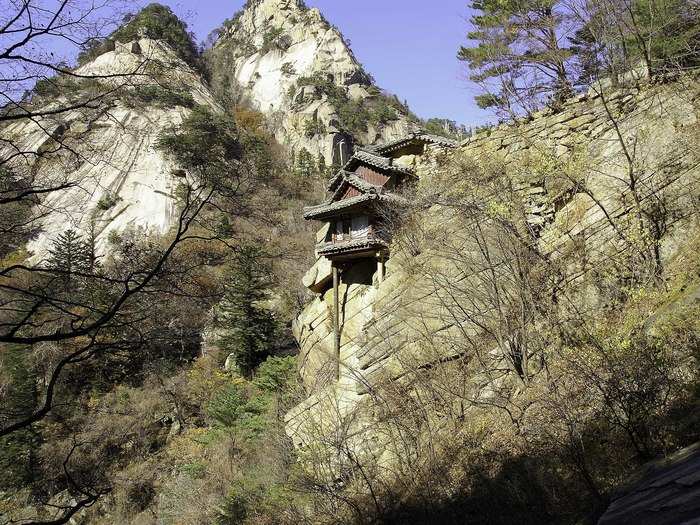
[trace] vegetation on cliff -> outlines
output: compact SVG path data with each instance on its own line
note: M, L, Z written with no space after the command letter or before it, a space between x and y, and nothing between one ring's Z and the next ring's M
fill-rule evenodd
M288 506L311 523L533 523L596 523L615 490L643 463L698 441L699 328L697 299L700 271L696 254L700 239L697 219L698 157L692 146L699 138L695 118L673 127L670 137L664 135L641 103L633 120L628 113L600 119L612 132L586 150L558 156L541 141L527 141L525 130L514 126L472 148L429 159L436 164L408 195L410 204L389 215L393 232L391 286L379 285L379 299L368 309L346 301L344 309L371 317L360 337L351 331L344 336L363 343L361 350L342 348L357 360L333 394L318 388L309 402L293 412L301 470L290 477L290 485L299 496ZM687 83L645 90L646 97L665 119L677 104L697 115L697 102L687 106ZM627 163L618 140L633 140L639 146ZM671 140L678 148L650 142L646 128L657 130L656 141ZM315 341L306 361L324 358ZM348 383L365 395L342 398ZM369 291L359 287L343 295L363 297ZM532 201L544 187L545 202ZM610 157L621 163L610 169Z
M111 235L105 253L96 247L97 222L81 233L69 228L56 238L44 260L33 259L25 247L47 220L59 220L67 210L53 207L47 196L75 187L65 168L82 160L62 138L69 128L58 124L44 130L51 138L40 151L25 152L18 141L0 153L0 522L59 523L265 524L318 525L393 523L557 524L594 523L614 489L641 463L700 439L700 308L697 124L687 124L657 92L652 96L674 124L673 149L652 155L646 126L624 127L624 120L640 102L636 91L614 77L615 99L601 91L601 113L590 121L608 129L606 164L588 155L589 135L580 134L577 145L547 149L539 138L493 131L494 149L463 151L430 159L435 172L410 191L410 203L391 215L394 237L390 271L404 272L402 295L419 292L418 306L401 304L384 315L415 330L410 345L402 345L394 330L379 326L379 339L393 351L386 367L352 411L332 395L328 416L294 444L285 433L285 414L308 399L299 382L289 326L310 298L299 283L313 258L314 231L300 220L302 206L321 195L328 166L303 148L291 164L260 113L222 98L222 109L197 105L190 93L158 76L156 84L129 88L119 97L129 110L148 105L183 117L170 129L162 129L157 149L178 166L173 175L174 228L161 235L135 227ZM678 69L696 64L694 15L688 4L670 3L669 28L654 30L661 8L643 1L632 6L642 24L603 44L594 37L601 10L578 33L577 51L562 47L505 52L503 39L522 37L523 19L535 13L536 29L559 35L555 4L478 4L486 48L462 52L487 80L504 80L506 59L516 62L511 75L531 66L557 70L548 81L522 87L539 102L551 95L560 104L573 84L567 64L586 58L587 83L628 72L641 55L653 65L652 78L676 64L677 91L697 109L697 98ZM298 80L334 102L343 132L360 132L409 112L405 105L369 86L370 97L359 102L323 74ZM200 60L184 25L166 7L152 4L111 36L125 42L142 35L168 41L191 66ZM61 75L35 88L60 116L74 110L108 112L114 99L95 100L95 91L77 90L66 103L64 91L102 79L77 79L54 62L44 69ZM0 123L43 118L42 107L18 105L0 112ZM425 123L431 132L453 135L452 123L434 119ZM559 121L536 132L544 134L576 134ZM511 109L521 102L500 91L490 100ZM116 210L120 201L106 192L97 211ZM593 227L576 231L591 208L599 218ZM625 62L624 68L601 67L598 61L612 56ZM29 159L55 167L46 181ZM551 246L543 231L566 224ZM91 32L78 41L104 42L105 35ZM270 32L263 45L278 46L280 34ZM80 58L83 63L102 51L94 45ZM319 121L308 121L308 133L321 133ZM518 142L528 142L528 153L513 153ZM544 195L535 214L531 209L541 187Z
M497 2L480 0L470 3L476 14L470 18L469 43L459 49L458 58L467 63L470 71L470 79L483 89L475 98L481 108L494 107L509 117L534 111L544 103L559 105L574 93L574 85L587 87L606 78L616 84L624 81L629 74L654 78L669 72L698 65L698 47L700 40L697 23L698 7L694 2L683 0L674 1L638 0L627 2L600 0L579 5L556 0L524 2Z
M193 522L225 515L241 497L236 491L247 462L260 451L260 444L277 439L284 464L291 462L282 434L282 417L295 398L295 359L270 355L285 352L290 340L286 330L297 307L300 273L288 270L296 248L308 244L307 232L285 222L285 208L299 209L293 181L276 178L283 170L272 141L248 111L239 120L197 106L179 128L163 134L159 146L175 158L186 173L176 191L183 213L198 213L183 216L176 231L160 237L136 229L110 237L109 255L95 259L92 241L70 230L55 241L48 264L33 265L18 252L3 259L3 326L10 327L3 337L43 337L49 341L33 348L25 344L3 345L2 414L1 492L3 513L9 519L59 519L94 506L87 519L99 521L104 514L125 523L156 510L164 522L181 523L184 515ZM287 233L279 242L266 244L273 257L256 249L269 227ZM102 322L101 315L120 299L121 289L138 288L112 318ZM245 374L221 371L229 354ZM222 336L203 343L202 336L212 326ZM229 471L218 472L222 453L229 458ZM25 315L10 306L26 296ZM98 322L102 324L84 338L79 331ZM254 284L246 276L267 267ZM40 323L49 335L40 335L29 326ZM263 302L269 299L274 303L275 316ZM270 460L271 446L266 444L264 461ZM217 303L217 323L209 316ZM184 500L180 490L197 497Z
M187 30L187 25L175 15L169 7L153 2L135 14L129 14L124 17L119 28L109 35L107 39L112 41L126 43L143 38L166 41L181 59L193 67L199 68L199 53L194 41L192 33ZM86 44L84 49L78 57L78 63L82 65L93 60L107 50L105 41L100 39L92 39Z
M317 73L312 76L299 78L294 86L290 87L288 97L293 97L299 87L309 86L315 88L317 96L326 96L337 112L341 130L357 135L364 133L370 125L377 127L399 119L402 116L409 115L417 121L408 108L395 97L382 92L373 85L368 88L371 96L368 98L354 99L349 96L347 89L336 84L333 80L322 73Z
M660 173L645 180L655 190L642 206L662 204L667 213L661 221L683 221L688 241L673 260L658 266L657 245L669 239L654 234L655 225L635 213L611 219L619 230L612 241L588 240L549 252L536 242L536 225L530 222L517 175L545 174L549 185L585 184L587 169L580 162L562 163L544 155L508 163L456 155L416 196L416 216L408 217L398 243L421 256L403 261L415 285L440 298L441 309L407 309L396 314L414 326L454 326L444 334L419 329L420 348L398 357L405 377L370 388L369 397L382 411L378 434L411 436L410 440L393 440L392 461L384 465L375 460L376 472L352 480L380 498L361 500L366 513L392 523L457 523L464 516L477 523L541 523L594 523L611 493L639 464L698 440L698 305L692 298L698 288L696 207L684 208L693 176L684 171L678 184L667 188ZM439 367L421 366L426 361L450 361ZM424 216L429 205L438 216L431 221ZM439 220L449 216L449 235ZM614 199L600 206L616 206Z
M71 167L103 152L97 142L86 140L78 151L68 138L90 129L93 113L111 118L115 99L90 90L46 92L40 105L3 108L1 124L40 121L48 138L31 152L16 134L7 136L7 148L1 149L0 214L0 441L0 520L65 523L79 515L84 519L129 522L163 502L160 514L179 524L180 510L169 511L181 498L167 499L166 486L178 491L177 479L201 480L201 464L212 449L204 447L192 461L168 465L167 457L183 459L174 448L181 433L193 437L185 446L199 447L200 436L236 455L241 441L278 428L289 397L279 393L282 384L294 384L293 359L266 355L285 351L290 338L282 328L272 344L258 353L248 379L221 370L228 356L246 352L236 344L227 345L225 354L203 339L214 307L227 294L228 276L243 270L237 252L239 244L269 245L272 279L263 287L281 325L288 326L304 296L299 285L303 268L294 264L313 235L289 219L298 215L305 192L315 190L312 184L301 187L288 177L282 150L268 133L260 114L241 108L228 115L195 104L192 96L172 87L160 68L156 84L133 88L131 71L119 76L111 93L127 85L121 96L128 108L151 104L184 118L180 125L162 131L159 149L176 163L173 229L162 236L136 226L109 235L108 246L96 247L99 224L94 215L116 209L120 202L106 192L82 233L70 230L56 236L46 257L31 257L24 244L41 233L46 221L64 220L70 211L50 198L85 183L72 177ZM222 476L216 482L221 490L207 493L208 508L192 507L215 519L235 478ZM36 38L47 31L72 31L41 17L29 19L20 12L16 23L35 23ZM84 74L76 81L103 84L103 74ZM80 111L86 122L66 124L60 118ZM72 15L88 17L94 7L86 2ZM21 88L27 79L18 67L14 81ZM271 227L282 233L275 242L266 242ZM125 142L138 130L122 126ZM33 45L31 33L27 51L45 58ZM46 71L62 68L47 59ZM165 24L177 33L182 24ZM67 80L77 76L66 70Z

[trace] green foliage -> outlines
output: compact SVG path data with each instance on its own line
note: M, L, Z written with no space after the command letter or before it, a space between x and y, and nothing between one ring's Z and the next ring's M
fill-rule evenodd
M700 65L700 55L697 50L700 43L700 25L698 21L698 9L697 4L684 0L637 0L634 4L634 17L643 28L641 40L647 41L654 71L680 67L684 68L693 67Z
M284 49L286 43L283 37L284 33L284 28L271 27L267 29L263 35L263 41L262 46L259 52L263 55L274 49Z
M0 260L12 253L17 253L29 239L31 239L40 226L34 223L32 209L35 203L32 199L21 199L16 202L9 202L3 205L0 215L0 230L2 234L2 242L0 242ZM31 186L29 179L7 168L0 167L0 195L8 199L13 198L21 193Z
M96 262L93 246L82 238L75 230L69 229L62 233L53 241L52 246L49 250L49 255L47 263L48 268L60 272L63 279L70 281L75 278L74 274L84 274L91 273L95 268Z
M370 121L384 124L397 119L397 115L403 108L395 97L380 96L375 100L370 103Z
M71 91L79 88L80 84L74 77L63 75L59 75L51 78L43 78L37 81L33 89L34 93L42 97L56 97L68 95Z
M241 383L235 383L226 387L217 394L212 400L207 408L207 412L210 418L214 420L219 425L226 427L233 427L245 412L246 396Z
M325 159L325 157L319 153L317 163L317 172L322 179L326 179L329 178L341 168L338 166L327 166Z
M268 257L258 245L246 244L240 247L227 277L227 283L224 298L219 307L219 326L225 331L218 342L218 346L235 357L235 361L243 373L250 376L255 368L269 355L275 347L279 328L271 311L263 305L268 297L272 278L271 267Z
M217 525L253 525L261 522L259 517L268 520L273 519L292 507L297 497L289 488L282 484L267 485L264 480L256 479L254 475L248 475L231 488L221 507L216 521Z
M143 35L154 40L163 40L169 44L185 62L194 67L198 67L199 55L192 35L187 29L187 25L174 14L169 7L156 3L152 3L135 15L128 15L124 18L123 25L109 36L113 40L124 43L139 39ZM78 58L79 65L91 61L104 50L104 45L91 41Z
M254 381L249 381L234 373L221 372L219 361L210 355L199 359L188 373L187 390L194 394L189 403L194 411L204 409L207 426L188 429L171 441L167 455L176 462L176 471L185 475L168 483L179 487L182 479L185 485L173 495L179 500L185 498L184 502L170 511L177 517L173 522L185 521L184 515L193 516L193 522L249 524L286 523L282 516L288 514L294 503L291 486L287 483L294 458L288 451L289 443L284 431L284 414L299 398L291 398L299 389L294 364L295 358L269 358L257 369ZM206 506L200 506L198 500L203 495L207 496ZM212 497L222 500L215 506L210 504ZM222 486L227 496L220 497Z
M698 24L698 6L687 0L635 0L631 5L629 15L623 12L620 16L629 16L633 23L629 25L635 29L624 33L621 45L627 55L627 63L634 64L648 60L652 75L665 70L698 66L700 62L698 47L700 43L700 24Z
M173 158L182 168L195 174L205 181L215 184L223 184L238 170L233 166L241 159L243 152L237 127L232 119L223 114L215 113L208 108L197 105L177 130L167 132L160 137L157 146Z
M103 211L107 211L117 205L122 199L117 195L113 193L108 192L100 199L97 205L97 209Z
M336 109L342 130L355 134L366 132L369 125L379 126L398 119L400 114L410 114L410 112L396 97L383 94L377 90L374 95L366 99L354 100L350 98L345 88L337 85L331 78L321 73L316 73L312 76L299 78L297 86L314 86L320 94L326 95ZM296 86L291 86L289 92L293 95L296 90Z
M299 151L292 156L292 172L295 179L300 178L323 182L325 185L325 179L335 174L340 167L338 166L328 166L323 155L319 153L316 157L305 148L302 147Z
M0 412L0 422L4 426L7 420L29 415L36 407L38 399L36 389L38 378L27 358L28 352L26 348L15 346L5 346L0 349L0 381L5 384L6 391L2 397L2 412ZM0 491L5 490L19 489L31 482L37 463L36 452L41 439L34 429L28 428L0 438Z
M294 75L296 72L294 67L292 63L290 62L285 62L280 69L283 74L289 76Z
M528 0L524 2L513 0L474 0L470 7L476 13L470 18L471 30L466 37L474 43L460 48L458 58L467 63L471 72L470 79L482 86L486 86L491 95L477 99L480 107L500 106L505 110L522 109L531 110L539 104L544 96L560 102L572 93L566 66L571 57L570 51L560 46L557 35L563 24L562 6L558 0Z
M128 108L139 108L150 105L163 108L173 108L179 106L191 109L195 106L195 102L190 92L186 90L156 85L138 86L124 95L124 101Z
M480 108L497 108L510 117L524 110L530 112L544 102L558 105L572 94L572 82L584 88L599 80L609 79L614 85L646 73L650 77L670 71L678 71L700 65L700 38L699 11L696 3L689 0L633 0L629 2L589 2L583 12L559 0L531 0L524 2L512 0L474 0L470 7L477 13L470 19L469 43L459 49L458 58L468 64L471 79L485 91L475 99Z
M198 54L192 35L187 29L187 25L182 21L166 6L154 3L146 7L133 17L127 17L126 24L116 31L111 37L117 41L122 42L128 42L136 39L142 34L151 39L164 40L189 64L193 66L197 64Z
M462 138L466 135L467 131L464 126L460 126L454 121L448 119L434 118L430 118L422 125L425 131L432 134L446 137L454 140L458 140Z
M670 70L677 70L700 65L700 55L698 51L700 40L699 12L696 4L687 0L635 0L627 4L612 4L608 6L592 4L590 17L576 32L572 40L572 49L576 52L580 65L581 72L579 80L583 85L603 76L608 76L615 82L620 80L620 76L630 70L642 67L652 76Z
M310 138L317 135L323 135L327 132L326 128L321 121L315 118L306 121L304 128L304 134Z
M244 522L248 515L248 511L250 495L236 489L232 489L229 494L225 499L223 504L219 512L220 514L217 519L217 525L238 525Z
M270 357L258 367L253 382L257 387L266 392L273 393L281 393L293 390L292 385L296 384L297 376L297 370L296 359L293 357Z
M103 40L95 38L89 40L84 44L82 46L77 58L78 65L83 65L93 60L108 51L108 48Z
M206 476L206 472L207 466L203 461L192 461L194 462L184 464L180 469L180 471L185 473L192 478L196 479L200 479Z
M165 132L158 140L157 146L171 157L182 168L217 190L219 194L231 199L246 189L254 191L273 178L275 169L275 158L271 153L271 139L258 113L237 111L235 119L223 113L215 112L205 106L196 106L178 129ZM243 187L242 180L247 186ZM240 209L235 213L241 213Z
M501 107L507 104L507 98L503 96L502 96L489 93L485 94L481 94L474 97L478 107L484 109L495 107Z
M268 357L257 369L253 380L249 382L239 377L231 377L216 391L206 407L206 413L216 426L227 429L246 439L255 439L267 432L275 420L271 411L276 402L286 403L296 394L297 376L296 363L294 357Z
M295 157L294 164L294 170L295 176L302 178L308 178L314 176L316 173L317 164L312 154L303 147Z
M69 100L77 95L97 97L106 94L109 88L101 84L98 80L90 78L77 78L67 74L58 74L52 77L42 78L37 81L29 95L31 101L36 97L54 99L60 97L65 98Z

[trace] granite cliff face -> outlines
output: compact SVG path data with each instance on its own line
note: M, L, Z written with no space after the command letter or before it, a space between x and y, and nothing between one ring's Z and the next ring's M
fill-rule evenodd
M299 0L250 0L246 7L222 28L218 39L207 55L215 91L238 101L245 101L267 116L279 142L297 154L304 149L316 158L323 157L327 165L340 163L341 150L347 155L353 141L368 145L406 135L410 125L406 112L396 108L360 129L352 129L343 121L341 104L355 103L360 105L386 99L356 59L339 30L328 23L318 9L309 9ZM325 89L317 84L327 82ZM328 90L334 91L335 96L329 96Z
M30 165L26 167L40 180L60 179L71 187L52 193L40 205L51 212L51 220L43 223L43 232L29 244L29 250L41 257L57 235L70 228L95 237L98 250L103 251L111 232L119 233L133 227L162 234L172 226L177 213L174 194L181 173L155 146L159 135L178 126L191 110L190 105L147 103L137 100L127 104L124 99L142 86L158 89L176 88L180 94L191 95L191 102L217 109L218 105L199 75L190 67L164 42L145 38L124 44L116 43L113 50L107 51L78 69L77 73L89 76L108 75L112 77L97 80L101 89L118 88L120 96L103 104L97 109L81 108L34 120L24 119L3 129L3 133L24 151L42 153L38 157L26 156ZM45 103L42 110L68 103L71 94L67 93ZM121 73L128 77L113 77Z
M423 156L410 161L419 180L417 194L429 194L444 175L453 172L457 181L461 164L501 162L506 176L513 178L525 208L531 231L537 232L538 251L553 259L584 253L570 270L581 287L580 300L596 300L587 291L587 277L609 261L610 254L620 252L619 231L634 223L635 198L643 203L656 199L663 200L668 224L660 238L659 258L665 263L683 256L685 234L695 223L694 209L700 172L693 142L697 137L700 114L700 91L697 76L676 82L598 93L592 91L571 101L558 111L546 110L527 121L501 126L472 136L455 149L428 148ZM363 449L378 436L371 393L381 382L398 380L409 372L450 360L454 355L453 342L467 333L478 336L479 328L458 321L449 306L451 301L469 300L469 280L456 269L450 257L469 249L454 230L455 218L446 208L436 204L420 212L421 236L413 253L404 246L393 246L383 281L375 273L368 282L353 278L354 273L368 271L358 267L348 268L339 290L341 326L340 379L335 381L334 337L332 316L333 288L328 286L331 265L321 258L309 272L304 283L318 294L299 317L293 328L301 348L300 367L309 398L287 415L288 431L300 448L321 428L328 433L343 425ZM629 179L630 165L639 176L633 196ZM574 175L563 185L560 170ZM437 283L441 280L451 283L446 289Z
M104 87L125 83L119 89L126 94L141 85L192 96L192 103L222 110L221 104L251 106L265 115L279 142L287 147L293 159L329 166L350 155L354 143L370 144L405 135L413 124L403 105L374 86L337 29L331 26L317 9L308 9L299 0L251 0L239 14L222 29L218 40L207 56L212 82L206 82L165 42L145 38L105 47L100 55L77 70L79 74L111 76L97 81ZM38 161L30 160L31 167L39 176L59 173L75 183L73 187L53 194L43 205L52 210L52 219L28 248L39 255L45 253L53 238L70 227L94 236L99 250L103 249L110 233L136 227L161 233L171 228L176 211L172 194L182 174L154 147L161 132L177 127L191 110L192 104L164 103L127 103L117 100L110 106L93 112L82 109L33 121L20 121L2 131L24 151L47 151L58 144L71 155L48 155ZM46 108L66 102L66 95L42 102ZM114 75L140 73L127 79Z

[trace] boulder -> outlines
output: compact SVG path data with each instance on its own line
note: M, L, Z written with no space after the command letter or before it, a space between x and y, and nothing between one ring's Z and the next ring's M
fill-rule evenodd
M308 288L315 293L322 293L324 289L332 278L332 268L330 260L324 257L320 257L316 262L303 277L303 284Z
M225 362L224 366L224 370L227 372L234 372L239 371L239 368L236 362L236 356L234 353L230 353L232 354L229 354Z
M348 95L351 99L356 100L361 100L366 98L370 96L370 94L367 90L366 87L360 84L351 84L348 88Z

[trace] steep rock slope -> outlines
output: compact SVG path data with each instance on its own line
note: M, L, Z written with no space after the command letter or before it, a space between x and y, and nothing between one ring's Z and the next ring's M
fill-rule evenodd
M537 234L540 252L555 259L580 250L580 267L569 269L581 282L620 250L615 228L629 228L634 207L628 176L628 154L640 174L636 196L643 201L657 199L664 203L668 224L661 237L659 258L665 263L678 258L697 219L693 212L700 175L695 147L700 117L700 85L696 76L677 82L602 94L593 92L577 97L558 112L547 110L530 120L485 131L467 139L457 149L428 148L424 156L413 160L420 192L429 192L443 174L465 163L503 162L508 177L513 177L528 212L527 221ZM359 444L368 442L360 428L373 428L370 392L385 380L396 380L406 374L453 358L453 342L467 333L478 337L479 329L466 323L459 326L448 305L457 298L468 300L469 281L454 268L450 258L465 250L458 235L451 239L452 216L439 205L420 211L422 240L414 254L404 246L394 246L383 282L375 273L372 284L362 284L352 277L353 268L347 269L347 280L339 288L341 323L340 380L332 378L335 367L332 307L334 301L332 288L318 289L318 284L329 279L330 265L321 259L309 272L304 283L319 294L304 310L293 327L300 346L300 370L310 398L288 414L288 431L298 446L303 446L320 427L332 432L335 424L350 424ZM557 172L566 168L573 178L563 185ZM424 347L433 345L437 353L426 352ZM443 278L450 285L435 284Z
M194 103L214 108L218 107L212 95L197 73L189 66L164 42L145 38L124 44L116 43L113 48L80 67L76 73L88 76L111 76L97 80L101 89L115 87L118 96L96 110L81 108L40 119L22 120L5 128L2 132L25 152L40 152L57 150L56 154L40 155L38 160L30 156L30 168L40 180L60 180L72 186L51 194L40 205L50 211L51 221L44 221L42 233L28 245L37 256L43 255L58 234L70 228L95 237L98 250L103 251L111 232L122 232L129 228L141 228L147 231L162 233L172 226L176 213L174 193L181 173L156 147L159 134L179 126ZM162 95L168 90L179 93L180 101L160 102L142 99L137 92L144 87ZM43 109L66 106L70 94L66 93L44 103Z
M110 77L96 81L104 89L114 88L117 93L112 104L93 111L83 108L40 119L23 120L5 127L2 132L24 152L62 151L58 154L42 155L38 161L29 157L28 169L42 177L70 179L73 187L54 193L41 204L51 211L52 220L43 225L43 233L29 244L30 251L42 256L58 234L71 227L95 238L99 251L105 248L110 232L120 232L133 227L162 233L172 226L175 212L174 195L181 173L157 150L156 143L161 132L177 127L196 103L221 110L220 102L251 105L265 114L278 139L299 160L330 165L348 155L354 142L369 144L404 135L411 125L408 113L398 101L381 93L358 63L339 31L328 23L317 9L308 9L298 0L253 0L223 31L215 47L208 54L213 81L208 83L164 41L141 38L128 42L108 42L97 56L77 69L78 74ZM42 109L65 105L71 93L63 93L37 99ZM135 91L144 86L157 95L146 101ZM158 99L169 92L175 96Z
M405 134L410 126L407 110L396 100L380 92L358 62L339 31L328 23L317 9L309 9L299 0L250 0L246 7L222 28L218 40L208 54L213 84L218 92L249 103L269 117L278 140L296 153L305 150L315 157L323 157L327 165L340 163L341 149L347 154L353 139L362 144L370 144L393 139ZM347 121L359 110L366 109L369 122L353 123Z

